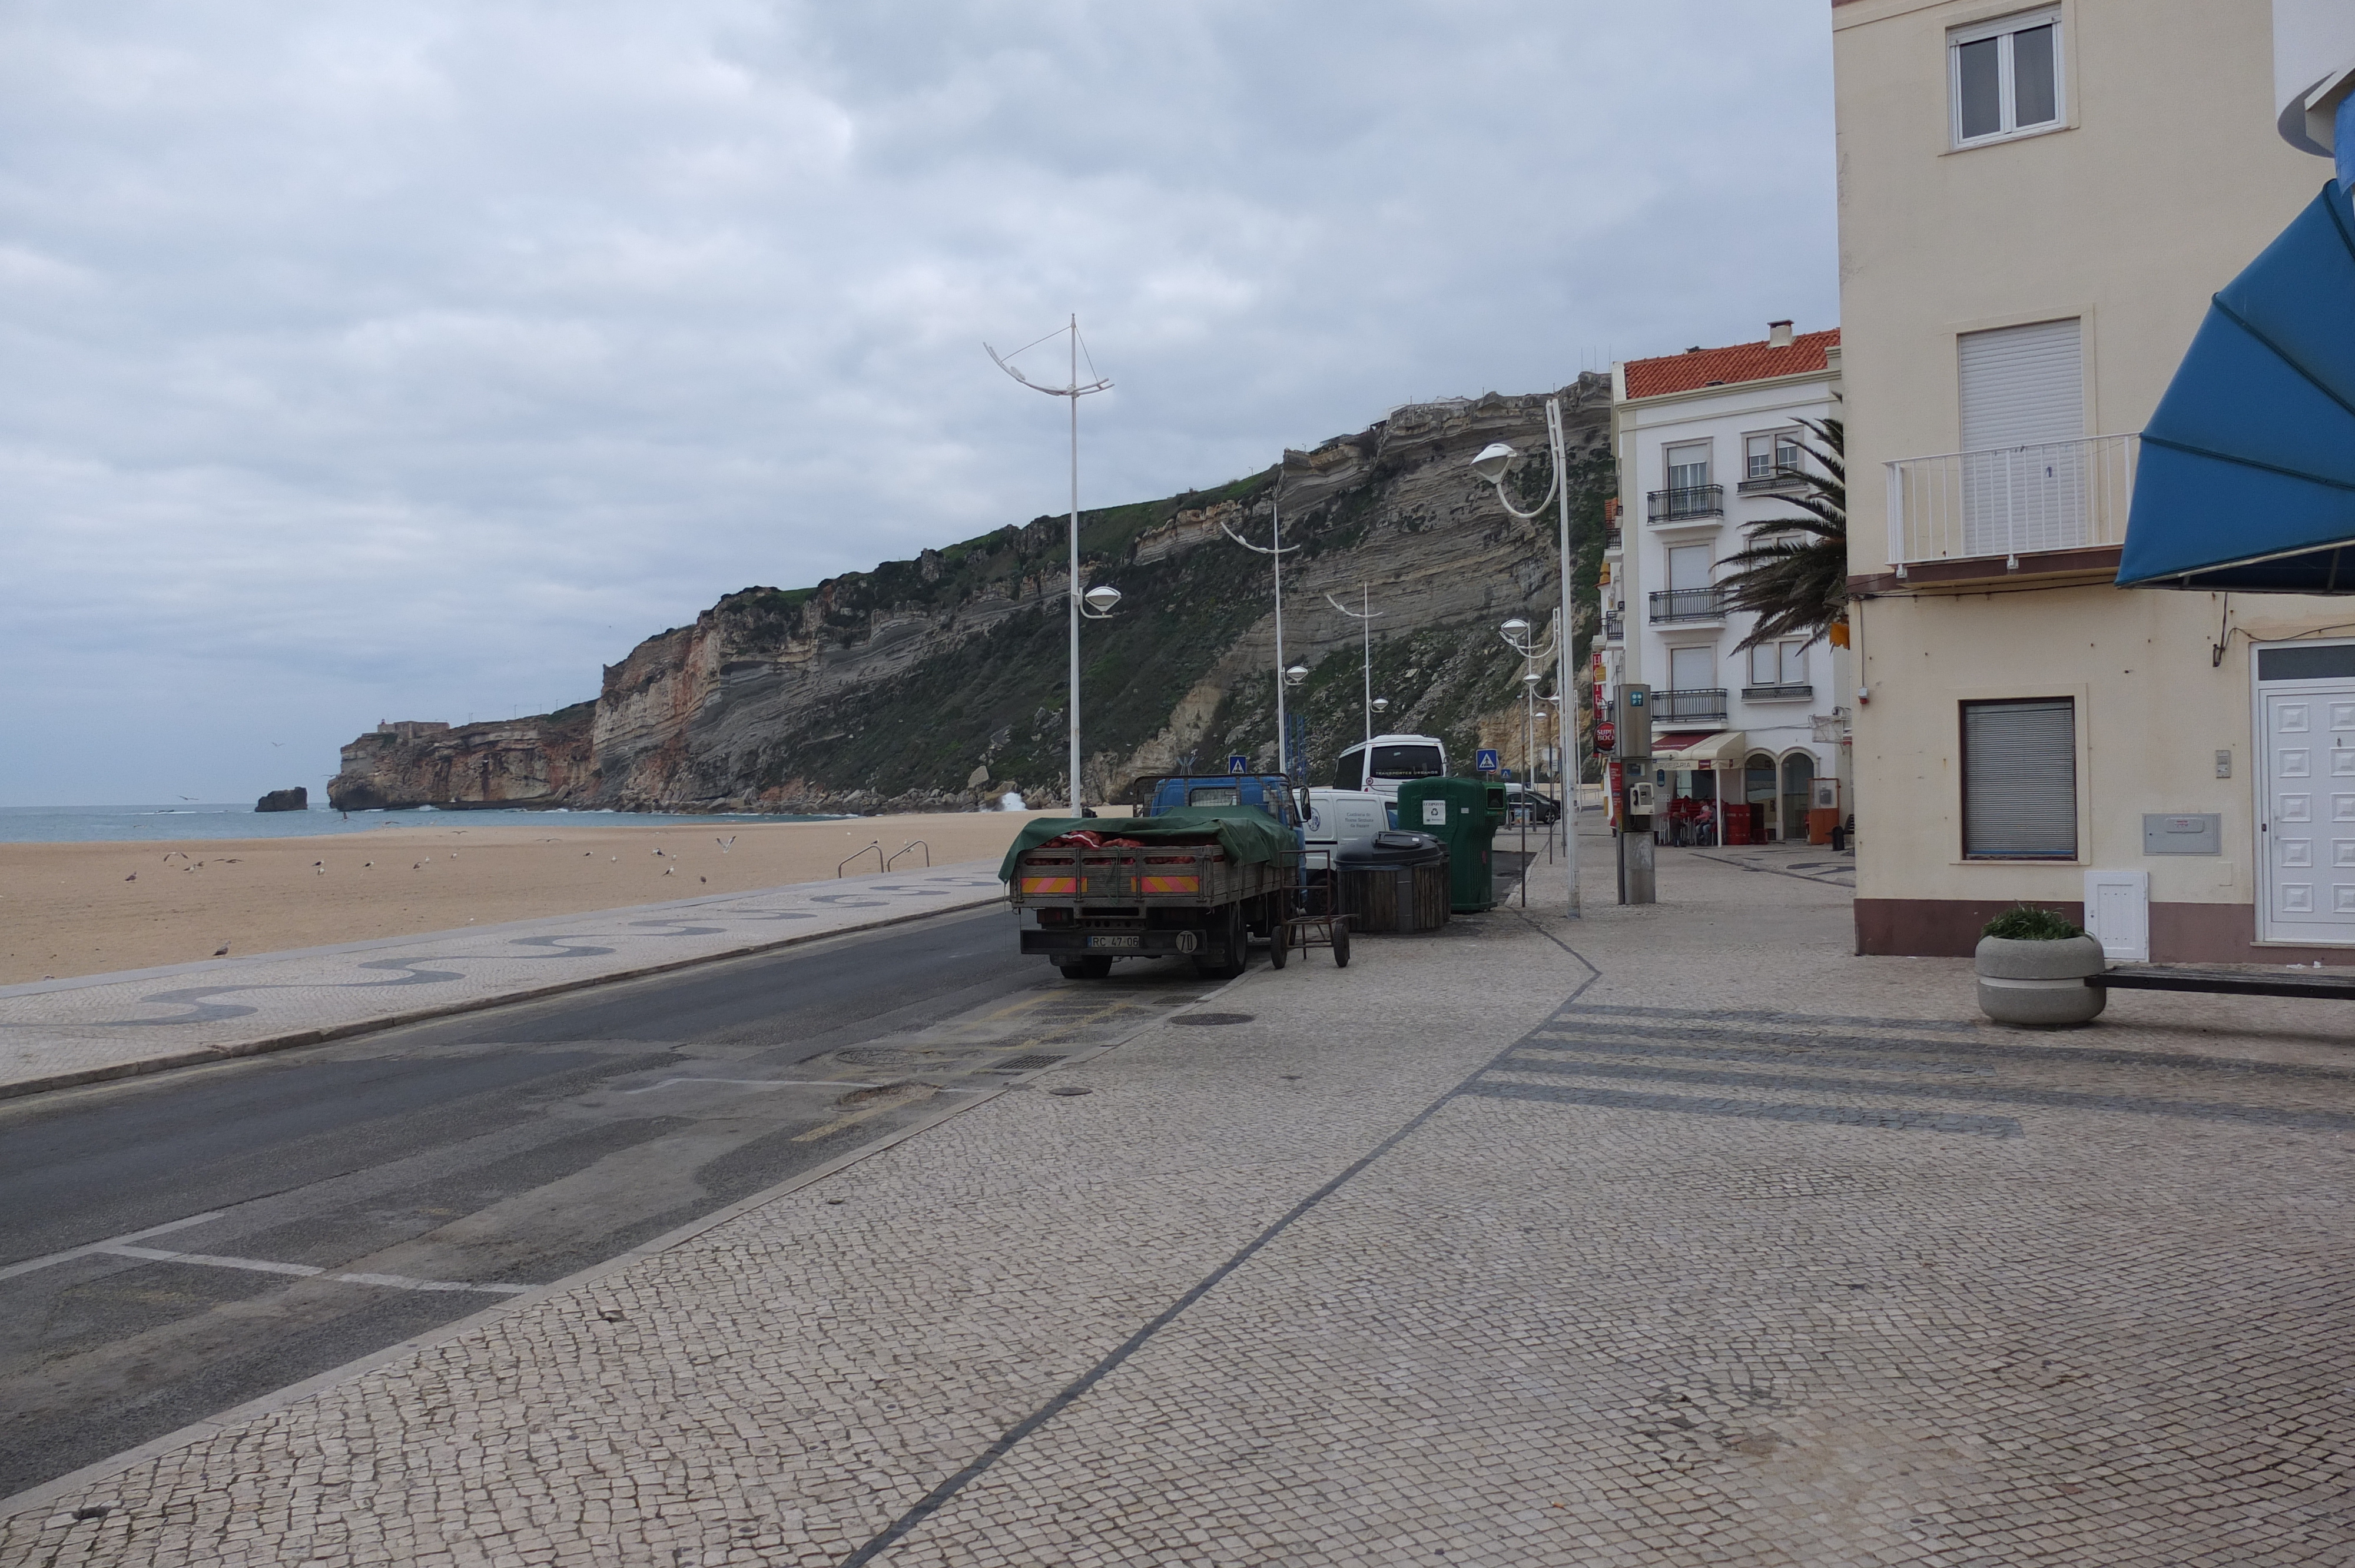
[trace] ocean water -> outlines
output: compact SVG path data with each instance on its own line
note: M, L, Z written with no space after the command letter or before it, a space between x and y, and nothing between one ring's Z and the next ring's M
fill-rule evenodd
M342 813L320 805L304 811L256 812L250 804L180 802L170 805L0 808L0 842L149 842L345 835L431 828L511 825L650 825L826 821L839 818L791 814L679 815L613 811L490 810L442 812L431 808Z

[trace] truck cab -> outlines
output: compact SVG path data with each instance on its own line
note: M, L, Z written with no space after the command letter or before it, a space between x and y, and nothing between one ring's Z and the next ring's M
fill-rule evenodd
M1146 798L1140 814L1149 818L1178 809L1192 807L1241 806L1258 809L1296 832L1304 827L1305 814L1298 792L1282 776L1209 775L1164 777L1151 781L1153 786Z
M1413 779L1444 777L1449 772L1444 744L1436 736L1409 734L1384 734L1348 747L1339 755L1332 785L1335 790L1379 794L1394 802L1401 783Z

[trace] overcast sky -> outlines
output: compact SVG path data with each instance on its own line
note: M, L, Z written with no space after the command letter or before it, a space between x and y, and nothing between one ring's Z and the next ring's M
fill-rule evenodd
M747 584L797 586L1062 508L1061 405L1008 383L982 353L1033 339L1077 310L1097 366L1118 386L1082 406L1082 503L1104 504L1218 483L1419 397L1547 388L1617 358L1759 338L1770 316L1834 325L1837 296L1828 24L1824 0L982 3L434 3L20 0L0 10L0 509L6 558L0 805L242 799L332 774L338 747L382 718L490 718L593 697L602 664Z

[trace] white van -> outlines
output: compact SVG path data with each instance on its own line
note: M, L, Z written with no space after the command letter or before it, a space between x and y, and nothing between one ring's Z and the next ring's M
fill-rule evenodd
M1446 776L1448 768L1444 745L1437 736L1389 733L1352 746L1341 753L1332 784L1335 790L1374 793L1394 801L1401 784L1406 780Z
M1330 870L1335 856L1393 825L1395 800L1375 793L1317 788L1307 789L1307 812L1304 825L1304 868L1313 874Z

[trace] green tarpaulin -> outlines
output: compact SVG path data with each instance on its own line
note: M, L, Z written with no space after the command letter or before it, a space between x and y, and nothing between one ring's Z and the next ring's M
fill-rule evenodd
M1206 834L1213 835L1230 860L1241 863L1274 862L1299 848L1295 832L1254 807L1188 807L1149 818L1040 819L1024 826L1001 864L999 878L1010 882L1020 854L1064 833L1085 830L1105 840L1130 839L1147 845L1199 842Z

